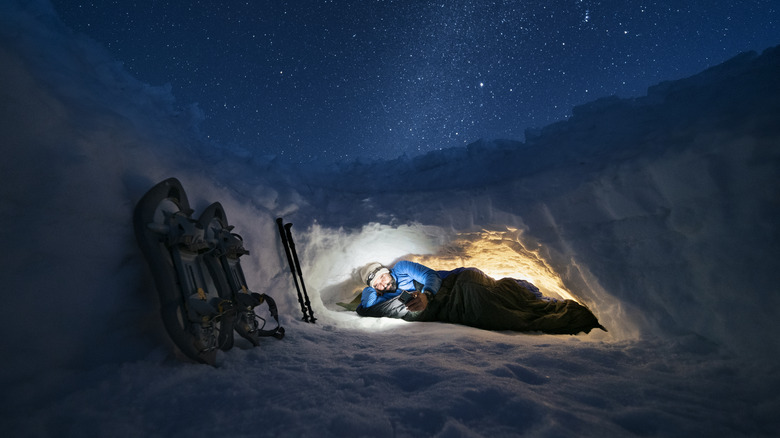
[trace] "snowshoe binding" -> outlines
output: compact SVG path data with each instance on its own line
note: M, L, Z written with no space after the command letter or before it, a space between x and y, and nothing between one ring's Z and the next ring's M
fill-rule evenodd
M193 217L186 194L180 182L174 177L161 182L148 191L137 204L134 213L134 229L137 241L151 269L160 298L162 318L167 331L177 348L190 359L197 362L215 365L217 349L228 350L233 346L233 331L236 307L229 294L224 294L228 289L223 277L210 275L205 258L216 250L204 237L204 228Z
M198 222L205 232L205 238L215 249L205 255L204 259L213 277L225 279L219 283L228 289L223 292L223 296L229 296L236 305L235 331L256 346L260 344L260 338L271 336L281 340L284 335L284 328L279 325L278 312L275 301L268 295L249 291L244 273L240 263L240 257L250 253L244 248L241 236L232 232L234 227L228 224L225 212L220 202L214 202L201 215ZM255 308L264 303L267 305L269 313L276 323L276 328L265 329L267 321L255 312Z

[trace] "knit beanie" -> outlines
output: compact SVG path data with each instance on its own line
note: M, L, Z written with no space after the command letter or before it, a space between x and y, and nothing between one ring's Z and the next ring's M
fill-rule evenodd
M362 269L360 273L360 277L364 284L371 286L372 281L380 275L385 272L389 272L389 270L381 264L377 262L372 262Z

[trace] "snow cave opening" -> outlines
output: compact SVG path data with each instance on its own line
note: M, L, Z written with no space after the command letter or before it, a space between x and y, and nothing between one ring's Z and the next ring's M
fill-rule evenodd
M410 260L438 270L448 270L460 267L476 267L495 279L507 277L527 280L537 286L544 295L554 298L575 300L591 308L602 321L610 325L610 335L614 334L612 328L625 335L627 327L619 319L620 305L610 298L586 269L572 261L565 267L550 261L550 252L524 234L524 230L509 226L484 227L475 231L451 231L440 227L417 224L398 226L370 224L354 231L328 229L315 224L307 233L307 263L310 272L312 288L329 315L340 319L346 310L343 305L356 299L364 288L358 273L361 267L375 261L391 266L401 260ZM376 322L366 322L366 327L377 327ZM392 322L380 326L396 326Z

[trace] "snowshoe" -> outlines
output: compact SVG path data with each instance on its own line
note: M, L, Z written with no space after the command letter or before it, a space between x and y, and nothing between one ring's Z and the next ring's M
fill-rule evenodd
M137 241L151 269L160 298L162 318L167 331L177 348L190 359L197 362L215 365L217 349L227 350L233 346L233 328L235 316L235 305L228 296L219 295L226 287L224 277L210 275L203 258L215 250L205 239L203 227L191 217L192 213L186 194L180 182L174 178L169 178L150 189L137 204L134 213L134 229Z
M198 222L205 232L205 238L215 249L203 256L209 271L215 277L224 277L225 281L221 284L227 287L222 296L229 297L236 305L236 312L235 331L256 346L260 344L260 338L271 336L281 340L284 335L284 328L279 325L278 312L275 301L268 295L249 291L244 273L240 263L240 257L250 253L244 248L242 238L231 231L235 228L228 224L225 212L220 202L214 202L201 215ZM264 329L267 321L255 312L255 308L263 303L267 304L269 313L276 322L276 327L271 329Z

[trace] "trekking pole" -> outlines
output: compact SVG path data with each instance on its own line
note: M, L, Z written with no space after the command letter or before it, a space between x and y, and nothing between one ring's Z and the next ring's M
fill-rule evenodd
M291 232L292 223L288 223L284 226L286 233L287 240L290 248L302 289L306 307L307 307L311 323L315 323L316 319L313 315L313 312L303 279L302 272L299 260Z
M276 220L288 263L295 285L298 299L303 315L302 319L306 322L309 322L309 318L307 314L306 309L301 291L296 274L293 258L292 258L288 242L283 224L283 218L277 218Z

